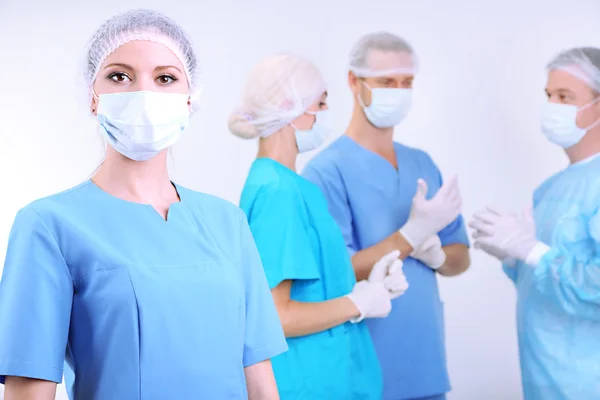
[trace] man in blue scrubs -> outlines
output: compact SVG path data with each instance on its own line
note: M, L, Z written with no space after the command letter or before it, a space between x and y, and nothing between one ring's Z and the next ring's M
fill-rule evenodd
M327 199L330 211L341 229L358 279L367 277L374 262L394 249L399 249L404 260L404 271L410 286L405 294L394 301L392 311L388 318L367 321L384 374L384 400L416 399L443 400L450 387L446 365L443 308L438 291L436 272L446 276L453 276L464 272L469 267L468 240L461 213L462 204L455 176L443 184L440 170L425 152L393 142L393 129L407 114L411 105L412 85L417 64L412 48L400 37L385 32L366 35L355 45L350 58L349 84L355 97L355 105L352 119L346 133L311 161L302 174L320 187Z

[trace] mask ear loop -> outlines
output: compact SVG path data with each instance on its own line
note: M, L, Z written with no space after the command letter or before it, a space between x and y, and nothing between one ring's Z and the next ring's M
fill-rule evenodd
M305 111L304 114L312 115L315 116L315 122L312 124L316 123L316 118L317 112L311 111ZM301 130L297 128L294 124L290 122L289 125L297 131L301 131ZM309 128L312 129L312 128L313 127Z
M357 92L357 97L360 105L361 105L362 109L368 107L364 104L363 100L360 95L360 91L358 94ZM368 89L372 92L372 88L363 80L361 78L360 82ZM360 79L359 77L358 79Z
M583 111L590 107L594 104L600 100L600 95L593 100L587 104L583 106L578 109L578 114ZM584 128L583 129L587 132L592 129L599 125L600 125L600 119L597 120L597 121L592 124L588 127Z

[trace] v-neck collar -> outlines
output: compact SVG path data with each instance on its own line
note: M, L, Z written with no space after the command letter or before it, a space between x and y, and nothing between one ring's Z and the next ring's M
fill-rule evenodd
M154 213L164 224L168 223L172 218L172 211L178 207L184 201L184 197L182 188L174 182L170 181L175 190L179 200L170 204L165 219L151 204L145 203L138 203L123 199L113 195L107 192L102 189L90 179L89 179L87 183L96 192L104 198L116 204L126 205L129 207L143 209L143 208L148 209Z
M397 144L393 141L393 145L396 161L397 168L388 160L379 154L365 147L347 135L345 133L341 138L349 142L353 146L359 149L364 153L368 154L372 158L376 160L381 163L385 163L388 167L398 173L400 168L400 161L398 155L398 148Z

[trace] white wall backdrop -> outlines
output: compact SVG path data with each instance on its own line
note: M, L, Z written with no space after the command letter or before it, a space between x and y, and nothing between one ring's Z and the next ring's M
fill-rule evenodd
M274 51L296 51L313 59L323 70L329 82L330 104L340 134L349 119L352 102L346 83L346 58L353 43L361 34L374 30L389 30L407 38L416 48L422 67L415 84L415 104L409 117L397 130L397 140L428 150L446 175L458 172L467 216L489 202L517 210L526 205L536 184L567 163L560 150L546 142L539 130L539 113L544 100L545 64L557 51L573 46L600 45L598 25L600 6L599 0L514 0L494 1L468 0L399 0L341 1L306 0L287 4L273 0L165 1L153 0L47 1L0 0L0 189L0 260L4 259L10 226L17 210L34 199L71 187L88 178L100 160L100 142L82 95L81 62L85 42L102 21L119 11L141 6L161 10L182 24L194 39L204 74L203 109L197 114L188 132L174 148L173 178L183 184L236 202L257 146L235 138L227 132L226 119L239 98L246 74L255 62ZM494 260L474 251L472 268L461 277L441 281L446 310L448 359L453 388L450 400L509 400L522 398L517 352L514 289ZM62 385L56 398L66 399ZM23 296L32 296L24 287ZM299 162L304 165L310 154Z

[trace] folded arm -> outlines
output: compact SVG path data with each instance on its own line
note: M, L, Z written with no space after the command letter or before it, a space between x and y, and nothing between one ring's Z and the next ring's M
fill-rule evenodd
M271 290L275 303L286 337L294 337L312 334L323 331L347 322L352 319L360 316L360 312L353 302L346 296L326 301L318 302L300 302L290 299L292 280L285 280Z

